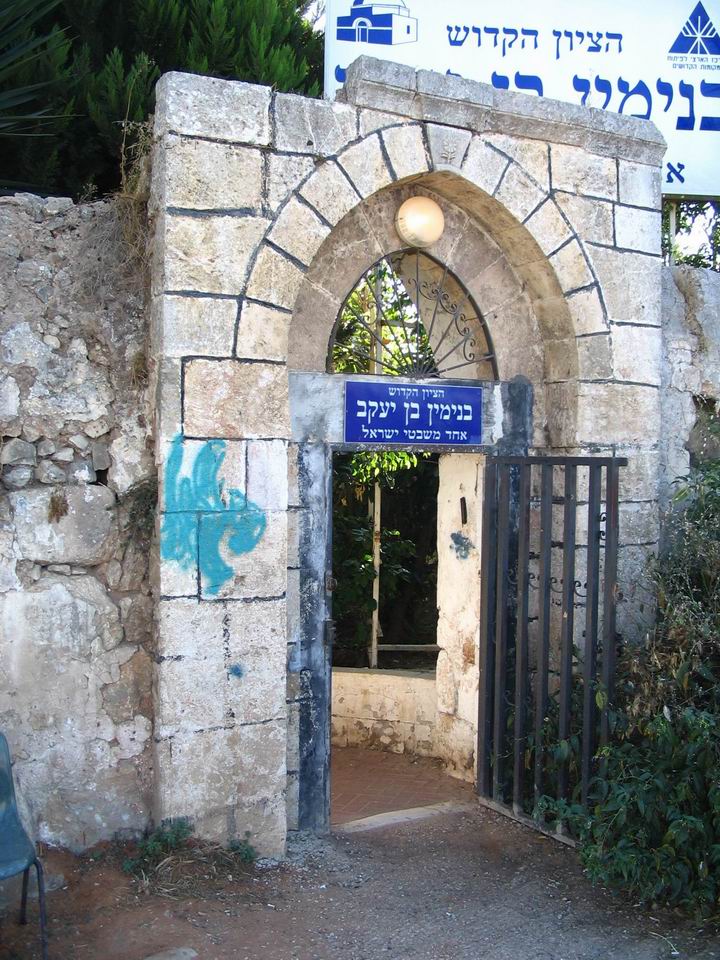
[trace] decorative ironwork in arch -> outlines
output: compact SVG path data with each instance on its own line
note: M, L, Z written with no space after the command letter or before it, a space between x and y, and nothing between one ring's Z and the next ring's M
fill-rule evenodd
M459 280L447 267L423 251L413 249L394 252L382 258L363 275L344 302L337 319L330 342L327 365L328 372L401 376L416 379L452 377L469 368L474 370L474 379L499 379L490 335L482 315Z

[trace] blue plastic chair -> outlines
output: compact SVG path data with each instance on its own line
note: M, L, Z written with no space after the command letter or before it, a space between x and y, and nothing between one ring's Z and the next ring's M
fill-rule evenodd
M37 874L39 901L41 939L43 960L47 960L47 931L44 876L43 867L37 856L35 847L23 827L19 817L14 788L8 743L4 735L0 732L0 882L22 873L23 877L20 924L27 923L27 902L29 875L31 867L35 867Z

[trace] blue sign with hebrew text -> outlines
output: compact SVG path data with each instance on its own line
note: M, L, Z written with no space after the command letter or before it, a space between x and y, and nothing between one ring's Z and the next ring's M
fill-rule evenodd
M360 443L375 446L385 445L416 446L462 446L482 444L482 388L475 386L455 386L435 382L421 383L391 379L383 381L365 379L347 381L345 387L345 411L344 438L346 443Z

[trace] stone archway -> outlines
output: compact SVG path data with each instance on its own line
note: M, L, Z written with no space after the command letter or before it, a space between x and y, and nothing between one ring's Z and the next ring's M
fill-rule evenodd
M533 98L363 60L348 72L347 103L314 101L240 83L171 73L158 84L153 188L153 373L156 383L156 457L160 472L162 527L173 532L156 557L155 818L185 815L191 804L199 834L224 840L249 830L262 853L280 853L296 801L294 742L301 678L285 669L293 654L284 625L292 615L293 511L297 502L288 395L289 366L321 369L335 311L342 263L354 263L391 248L394 204L405 190L427 191L444 205L456 243L443 252L484 313L497 349L501 378L524 371L536 389L535 447L546 450L610 449L637 456L622 508L630 519L626 569L636 568L654 538L657 455L646 425L658 417L658 366L646 345L659 341L659 257L650 235L659 203L658 168L663 146L641 122L571 107L541 115ZM333 262L336 276L323 274L321 265Z

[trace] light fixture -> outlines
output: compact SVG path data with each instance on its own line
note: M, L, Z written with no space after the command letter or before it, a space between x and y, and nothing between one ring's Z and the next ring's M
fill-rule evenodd
M402 240L412 247L421 248L430 247L439 240L444 231L445 223L442 208L433 200L423 196L413 196L404 202L397 211L395 225L397 232Z

